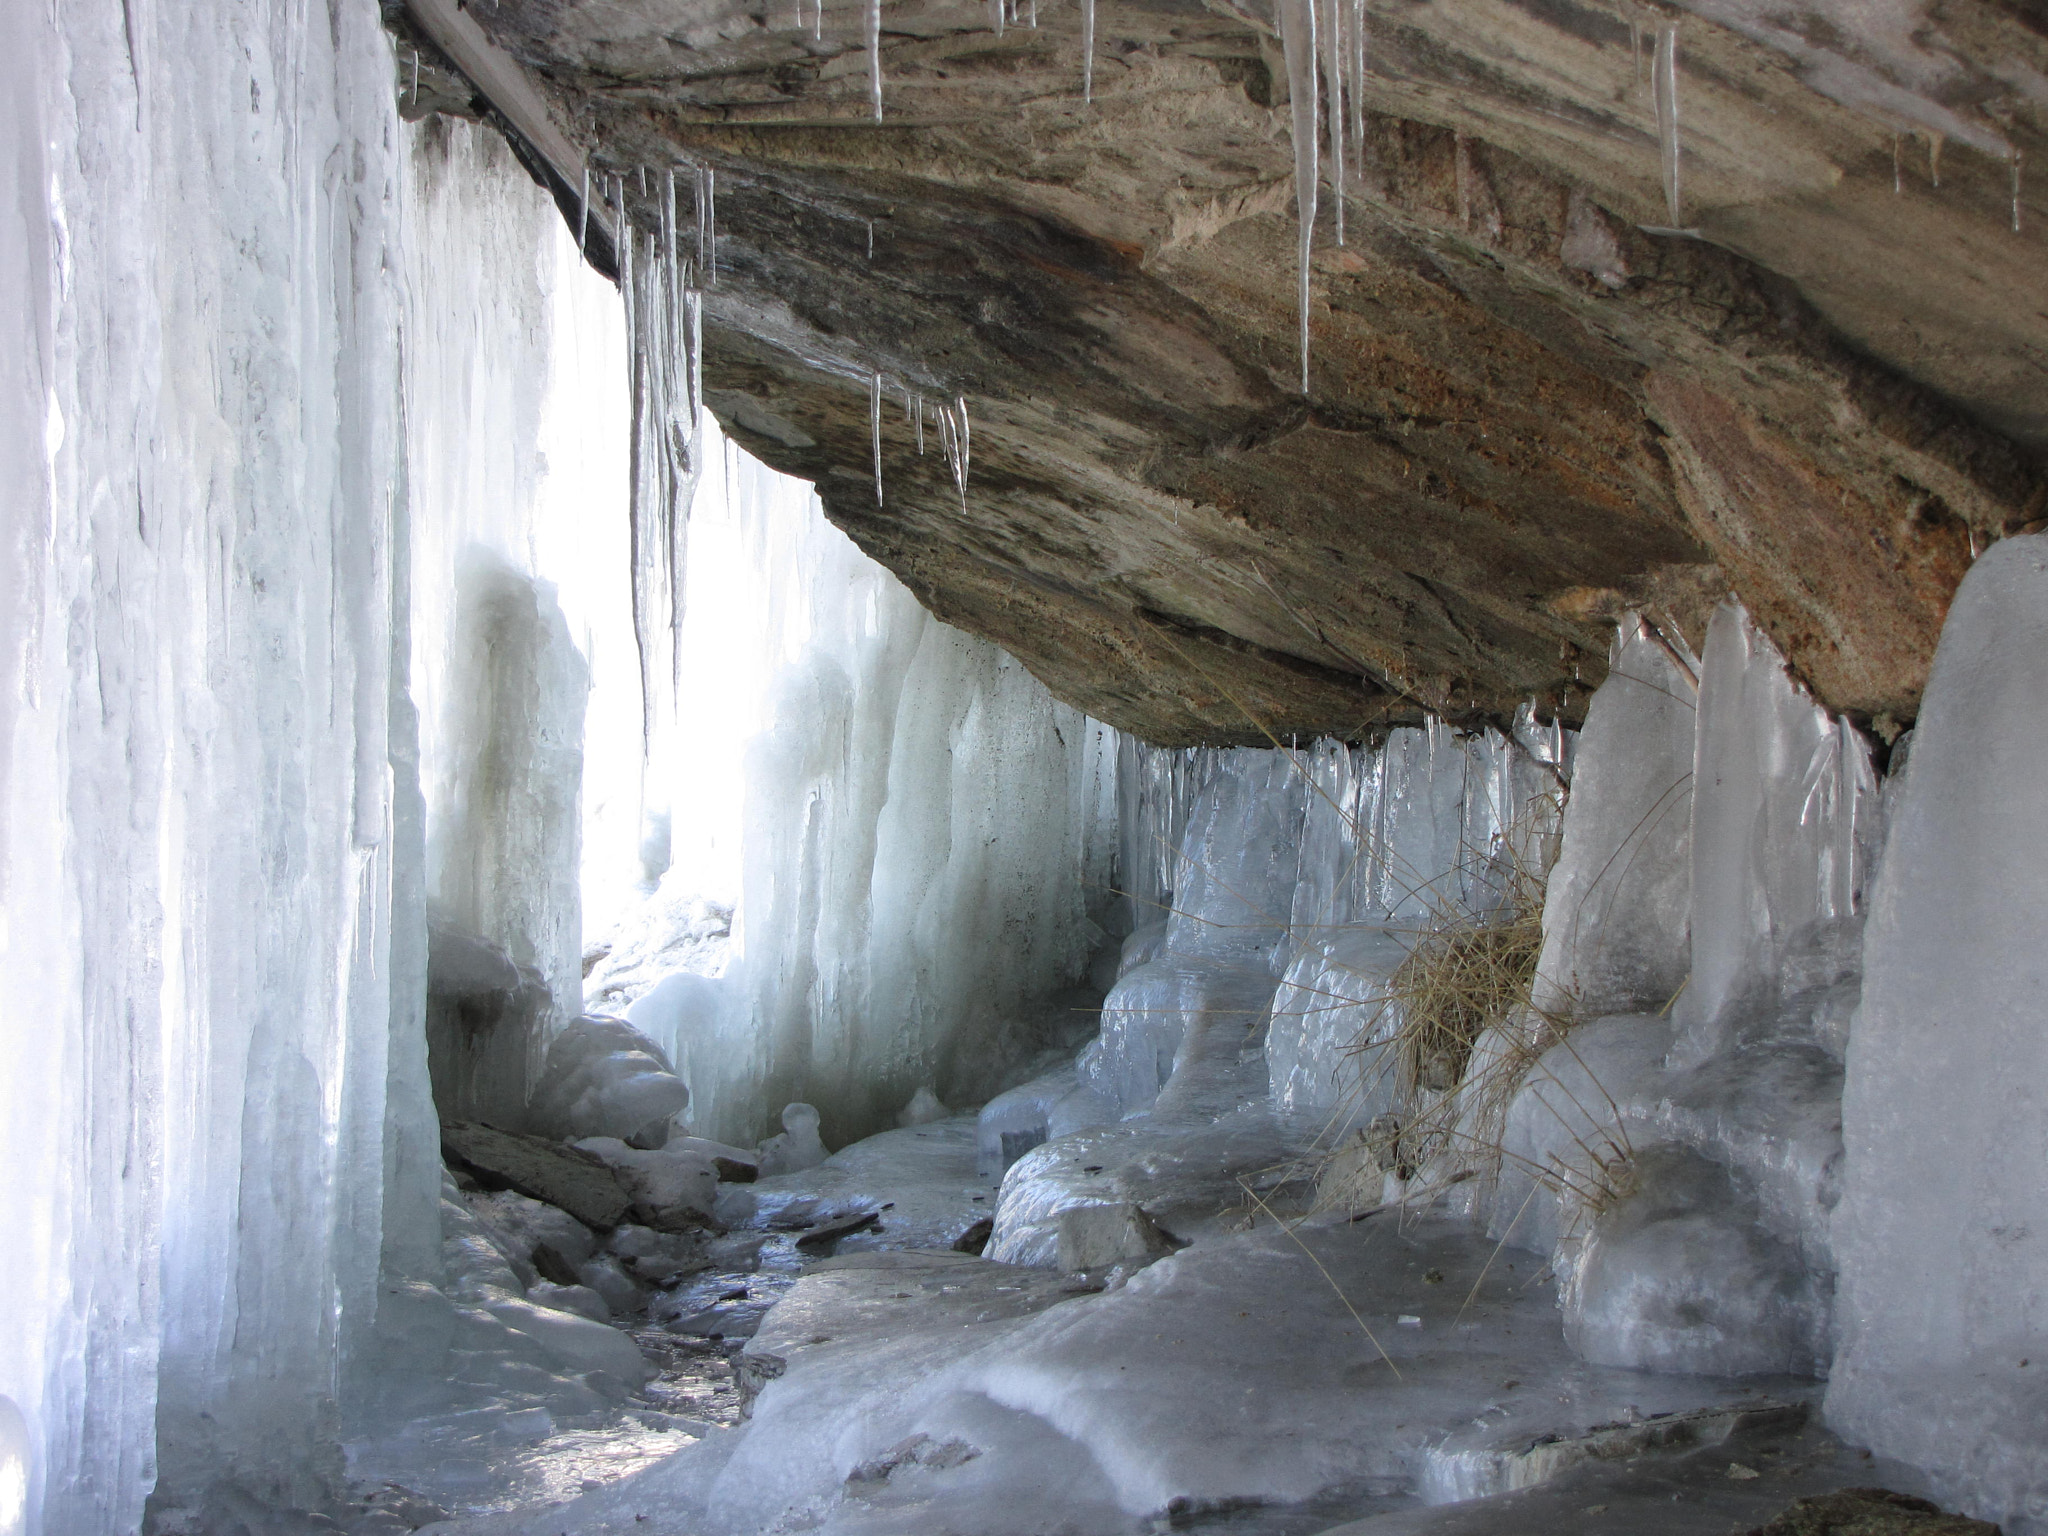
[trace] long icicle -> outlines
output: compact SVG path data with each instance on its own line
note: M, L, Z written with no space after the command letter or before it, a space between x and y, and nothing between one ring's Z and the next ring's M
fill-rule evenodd
M876 505L879 509L884 504L882 470L881 427L882 377L879 372L872 372L870 390L870 422L874 485Z
M1658 27L1653 58L1653 97L1657 122L1663 182L1670 228L1682 228L1679 134L1676 70L1676 49L1678 29L1674 23Z
M1349 73L1347 88L1354 168L1361 176L1364 168L1364 92L1368 57L1366 0L1347 0L1349 16L1346 57Z
M879 123L883 120L883 84L880 49L880 0L866 0L865 17L865 34L869 68L871 101L873 120Z
M1306 395L1310 387L1310 261L1317 204L1319 112L1314 0L1279 0L1284 60L1289 81L1298 229L1297 262L1301 388Z
M590 172L587 161L583 168L579 208L577 246L580 259L586 256L590 187Z
M1322 77L1330 158L1329 183L1332 192L1335 240L1340 247L1346 244L1345 209L1344 75L1345 43L1342 22L1345 0L1316 0L1320 14L1318 22L1322 59Z
M1092 89L1095 42L1096 0L1080 0L1082 28L1081 39L1084 104L1092 103Z

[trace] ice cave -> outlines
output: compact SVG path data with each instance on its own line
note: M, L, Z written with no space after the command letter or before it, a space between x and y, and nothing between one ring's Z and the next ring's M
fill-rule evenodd
M11 0L0 6L0 661L0 1152L0 1536L1998 1536L2048 1536L2048 206L2048 10L2022 0Z

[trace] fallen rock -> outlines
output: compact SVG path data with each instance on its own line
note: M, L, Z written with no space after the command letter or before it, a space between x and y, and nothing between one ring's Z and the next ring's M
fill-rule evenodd
M479 1122L445 1122L442 1127L443 1156L485 1183L510 1188L568 1213L585 1225L603 1230L616 1226L627 1213L633 1201L605 1162L585 1151L538 1137L502 1131Z
M636 1149L613 1137L588 1137L572 1145L601 1159L611 1169L632 1200L632 1216L638 1223L661 1231L682 1232L711 1225L720 1177L713 1158L694 1151L679 1151L667 1147L652 1151Z
M1799 1500L1768 1524L1752 1529L1747 1536L2000 1536L1999 1525L1944 1512L1927 1500L1882 1489L1854 1488Z
M1142 1208L1132 1203L1073 1206L1059 1212L1056 1219L1058 1267L1067 1273L1104 1268L1133 1261L1143 1262L1162 1257L1187 1245L1157 1225Z
M879 1208L852 1211L835 1214L799 1232L795 1239L795 1245L801 1250L815 1250L822 1249L853 1233L871 1228L879 1229L881 1211L890 1208L886 1205Z
M695 1235L658 1231L647 1226L628 1224L617 1228L608 1240L608 1250L618 1258L629 1275L652 1286L669 1287L686 1276L710 1268L713 1261L704 1241Z
M951 1245L952 1251L979 1256L984 1252L993 1233L993 1217L981 1219L969 1226Z
M759 1154L695 1135L673 1136L660 1150L670 1152L694 1152L710 1158L721 1182L752 1183L760 1177Z

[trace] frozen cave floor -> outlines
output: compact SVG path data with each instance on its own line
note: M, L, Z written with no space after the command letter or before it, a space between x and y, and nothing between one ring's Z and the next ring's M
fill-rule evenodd
M695 1274L663 1298L633 1335L660 1373L608 1427L552 1435L426 1493L455 1516L424 1528L439 1536L755 1536L784 1530L851 1536L1107 1536L1180 1529L1262 1536L1472 1536L1555 1532L1730 1533L1758 1527L1799 1497L1858 1485L1921 1492L1913 1472L1845 1447L1814 1421L1819 1385L1801 1378L1712 1379L1593 1367L1565 1347L1551 1278L1537 1257L1487 1241L1462 1220L1400 1211L1253 1222L1239 1210L1193 1226L1188 1246L1133 1273L1006 1265L951 1246L996 1204L996 1183L976 1173L974 1121L964 1118L874 1136L809 1171L721 1189L720 1219L759 1238L753 1268ZM870 1224L836 1237L817 1233L872 1211Z

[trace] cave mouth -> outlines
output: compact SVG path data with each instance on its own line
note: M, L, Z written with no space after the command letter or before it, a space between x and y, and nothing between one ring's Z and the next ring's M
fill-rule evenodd
M1606 15L1366 4L882 7L648 14L597 5L208 1L193 8L0 12L0 303L24 362L0 380L0 646L12 677L0 739L0 1226L19 1235L0 1350L0 1536L601 1536L1016 1536L1020 1532L1371 1536L1542 1531L2043 1532L2039 907L2045 586L2027 182L2048 52L2008 7L1958 0L1897 35L1693 5Z

